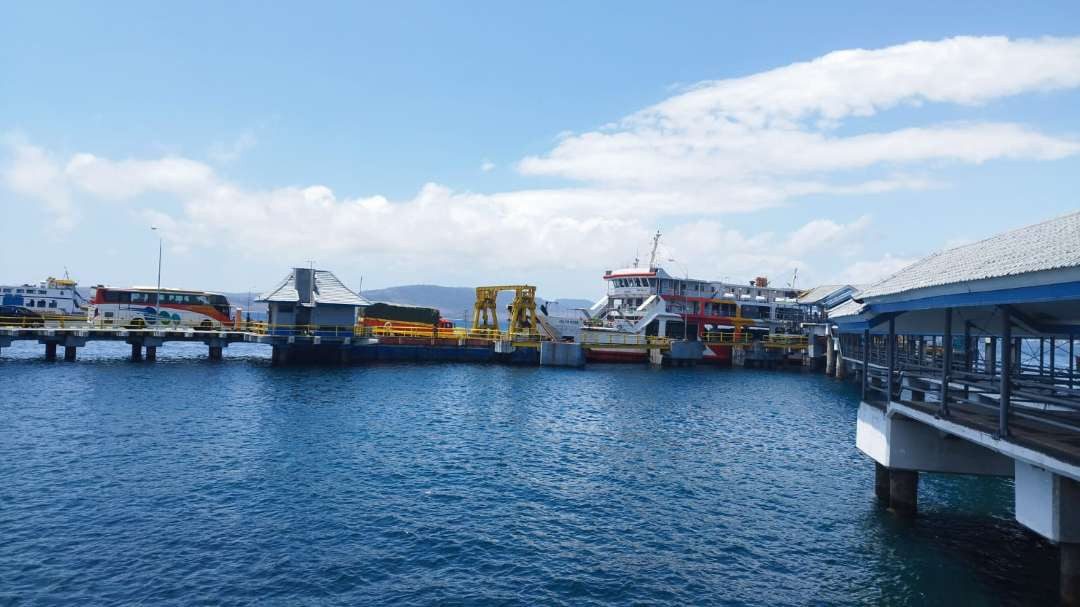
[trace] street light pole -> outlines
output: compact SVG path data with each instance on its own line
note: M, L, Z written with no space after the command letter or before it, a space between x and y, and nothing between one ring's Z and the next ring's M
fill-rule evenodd
M151 226L151 230L158 234L159 240L159 249L157 275L157 283L155 303L155 318L154 323L156 324L160 323L161 291L161 278L162 262L163 240L157 226Z
M684 271L684 276L683 291L684 299L682 303L683 307L683 341L687 341L688 329L688 315L687 308L688 304L685 298L685 292L688 285L688 269L687 265L673 258L669 258L668 261L676 263L680 265Z

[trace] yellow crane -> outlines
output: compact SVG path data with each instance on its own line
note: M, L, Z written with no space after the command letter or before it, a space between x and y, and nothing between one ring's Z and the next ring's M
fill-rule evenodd
M474 307L473 330L489 331L496 333L500 332L499 327L497 297L500 292L513 291L515 295L510 311L508 331L511 335L518 334L536 335L538 331L538 325L535 296L536 287L528 285L500 285L476 287L476 301Z

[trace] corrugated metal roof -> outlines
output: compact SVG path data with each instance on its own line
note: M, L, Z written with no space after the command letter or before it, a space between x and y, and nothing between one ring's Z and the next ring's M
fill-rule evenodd
M314 270L314 304L336 304L363 306L370 305L370 301L352 291L339 280L332 272L324 270ZM299 302L300 298L295 286L295 270L289 273L275 288L259 297L258 302Z
M827 298L831 295L843 289L848 288L848 285L822 285L813 288L805 292L797 298L799 304L815 304Z
M838 320L847 317L854 317L859 315L866 305L850 299L828 310L827 315L830 320Z
M994 236L978 242L936 253L909 266L862 291L857 297L864 299L892 295L925 288L1080 266L1080 211L1071 214Z

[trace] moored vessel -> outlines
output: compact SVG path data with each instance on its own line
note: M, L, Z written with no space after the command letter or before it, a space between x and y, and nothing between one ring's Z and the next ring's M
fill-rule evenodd
M545 324L557 339L606 346L587 350L587 359L595 361L645 361L649 354L642 344L652 337L701 342L703 361L731 364L733 344L748 343L775 333L796 333L804 313L797 302L798 292L792 287L782 288L770 287L767 277L759 277L744 284L673 276L655 262L660 235L659 231L655 236L648 266L607 270L604 275L607 294L588 309L562 310L547 307L541 310Z

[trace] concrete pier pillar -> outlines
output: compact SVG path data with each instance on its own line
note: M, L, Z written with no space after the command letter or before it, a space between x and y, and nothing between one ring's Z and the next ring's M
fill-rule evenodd
M918 471L891 469L889 473L889 508L897 514L907 516L913 516L917 513Z
M1060 600L1062 605L1071 606L1080 606L1080 543L1061 542L1060 546Z
M141 344L131 344L131 361L142 361L142 348Z
M64 351L64 360L68 362L72 362L76 361L77 349L75 346L65 346Z
M879 463L875 462L875 494L878 500L883 504L888 506L890 502L890 472L888 468Z
M835 379L845 379L847 376L847 365L845 359L838 355L837 354L835 362Z
M208 351L210 361L211 360L222 360L223 356L223 348L220 346L209 346Z
M157 346L146 346L145 351L145 357L147 361L156 361L156 352Z
M45 357L47 361L55 361L57 357L57 343L47 343L45 351Z
M836 372L836 355L833 338L826 334L826 375L833 376Z

